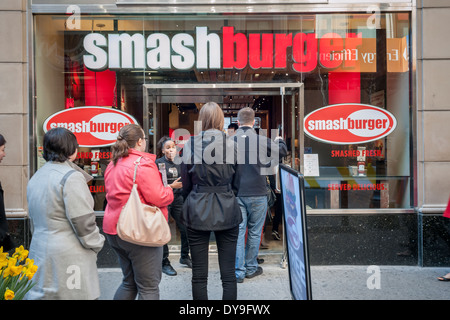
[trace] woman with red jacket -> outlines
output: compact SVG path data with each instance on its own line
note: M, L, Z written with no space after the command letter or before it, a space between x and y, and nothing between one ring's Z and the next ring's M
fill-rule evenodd
M146 148L146 141L144 132L140 126L135 124L131 124L121 128L116 142L112 147L112 160L105 171L105 182L107 206L106 206L103 224L103 230L106 234L108 241L118 256L119 262L124 276L122 283L115 293L114 300L133 300L137 297L142 300L159 299L159 285L162 274L162 265L163 247L150 247L133 244L122 240L117 234L116 227L122 208L128 200L132 188L135 162L138 158L142 157L137 170L136 182L138 186L138 192L143 203L159 207L167 219L168 215L167 206L174 200L173 192L170 186L165 187L155 162L156 156L145 152Z

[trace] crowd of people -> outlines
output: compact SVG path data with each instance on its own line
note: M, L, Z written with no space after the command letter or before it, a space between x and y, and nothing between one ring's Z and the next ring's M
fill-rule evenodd
M27 295L27 299L97 299L100 295L99 279L96 262L98 253L106 240L116 254L123 274L123 279L113 298L118 300L135 299L159 299L159 286L163 273L177 275L170 263L168 246L152 247L134 244L120 239L116 228L122 208L128 200L135 176L141 202L159 207L168 221L170 215L175 221L181 237L180 263L192 268L192 295L195 300L207 299L209 238L213 231L216 240L224 300L237 299L237 284L262 274L263 270L258 264L258 255L264 223L268 208L266 174L262 174L262 169L272 167L271 161L278 161L287 154L286 143L279 137L273 140L254 131L255 112L250 108L242 108L238 114L238 126L224 132L224 114L219 105L210 101L201 108L198 119L202 126L201 134L190 138L183 147L182 162L174 161L180 155L174 141L169 137L163 137L158 144L158 155L146 153L147 137L140 125L130 124L121 129L115 143L111 148L112 158L105 171L106 205L101 232L96 224L92 198L87 183L92 177L74 164L78 146L76 136L65 128L54 128L45 133L43 144L43 157L48 162L31 177L27 187L27 197L32 235L29 255L39 267L35 277L36 284ZM67 287L66 279L75 268L79 276L77 291ZM0 241L8 236L4 207L0 214L1 228ZM260 149L277 154L276 158L260 157ZM198 159L198 152L202 155L215 149L211 156L214 160ZM4 138L0 134L0 163L4 155ZM134 163L139 157L140 161L136 176ZM3 203L3 192L0 185L0 199Z

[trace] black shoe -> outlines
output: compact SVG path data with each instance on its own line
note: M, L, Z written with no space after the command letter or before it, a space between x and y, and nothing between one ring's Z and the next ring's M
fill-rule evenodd
M243 283L244 282L244 278L236 278L237 283Z
M166 274L166 275L173 276L177 275L177 273L175 269L170 265L172 264L166 264L162 266L162 272Z
M262 258L257 258L257 263L260 264L264 263L264 259Z
M256 271L253 273L245 276L245 277L250 279L257 276L262 274L263 273L263 269L262 268L258 266Z
M187 266L188 268L192 268L192 262L190 257L189 256L187 257L183 257L185 258L180 257L179 263Z
M272 236L274 240L281 240L281 238L278 232L274 230L273 232L272 230Z

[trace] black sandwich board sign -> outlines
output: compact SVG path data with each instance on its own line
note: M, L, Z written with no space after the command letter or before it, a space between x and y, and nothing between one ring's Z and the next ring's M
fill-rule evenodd
M284 218L285 234L287 249L288 266L291 295L294 300L312 300L308 247L307 239L306 212L305 197L304 178L299 172L285 165L280 164L279 169L280 187L282 199Z

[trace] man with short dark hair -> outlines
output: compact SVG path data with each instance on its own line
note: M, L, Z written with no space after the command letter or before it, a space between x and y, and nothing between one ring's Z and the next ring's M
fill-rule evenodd
M273 142L270 138L257 134L253 128L255 121L255 113L253 109L247 107L242 109L238 113L238 120L239 128L233 138L237 143L238 155L235 178L233 185L237 190L238 203L241 209L243 221L239 227L239 234L236 252L236 265L235 274L238 282L243 282L244 278L252 278L263 273L263 269L258 266L257 259L262 231L266 215L268 202L266 184L266 176L278 161L287 155L287 147L284 141L279 136ZM247 228L247 242L245 242Z
M229 137L233 136L235 134L239 127L237 123L230 123L227 128L227 133Z

